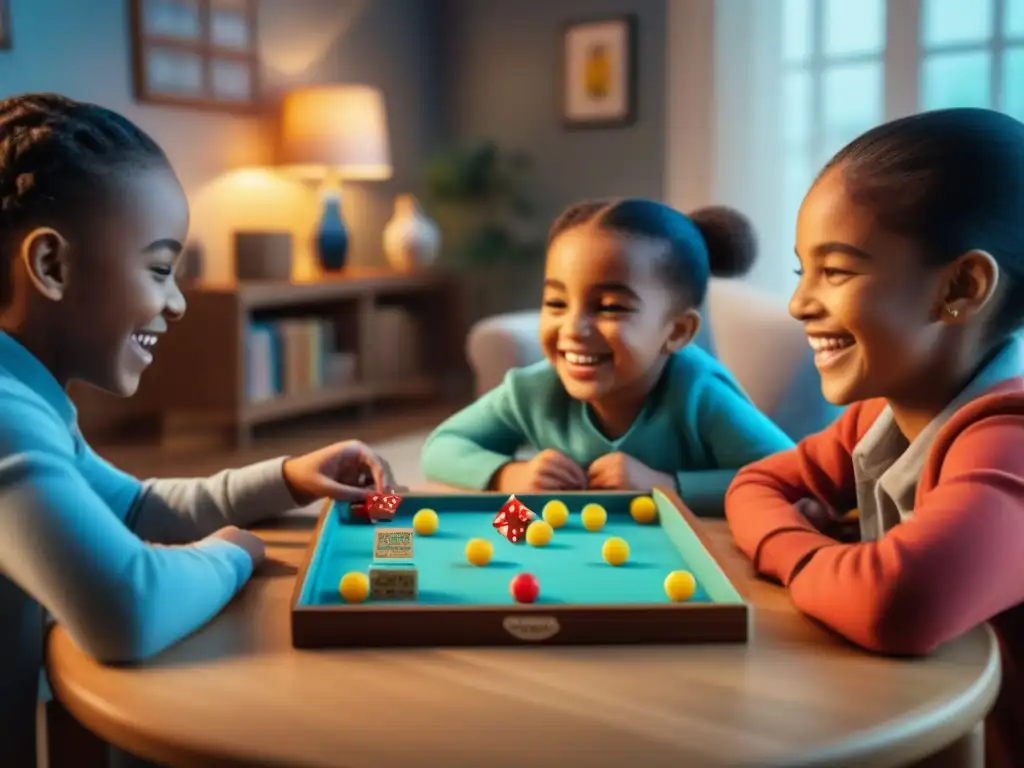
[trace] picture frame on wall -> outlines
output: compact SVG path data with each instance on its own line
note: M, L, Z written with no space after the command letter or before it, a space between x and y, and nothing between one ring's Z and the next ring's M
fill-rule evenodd
M127 0L130 4L134 90L136 100L141 102L237 112L254 112L261 108L257 38L257 0Z
M0 50L12 49L11 18L11 11L10 6L11 0L0 0Z
M616 16L570 22L564 26L562 34L562 74L561 111L564 125L569 128L606 128L623 127L633 124L637 118L637 17L633 13Z

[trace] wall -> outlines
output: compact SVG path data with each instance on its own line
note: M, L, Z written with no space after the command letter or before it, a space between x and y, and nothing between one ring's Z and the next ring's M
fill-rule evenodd
M0 97L28 91L54 91L105 105L135 120L165 147L192 201L192 235L205 248L208 276L215 281L229 277L233 268L231 232L237 228L290 230L293 234L299 274L312 270L311 237L319 211L315 191L285 180L263 165L271 161L273 120L263 116L243 117L197 110L136 104L132 97L127 0L22 0L12 3L13 48L0 53ZM393 195L417 188L423 159L439 142L443 119L438 105L441 86L434 0L261 0L259 29L268 104L288 85L312 82L362 82L383 88L389 112L394 177L387 182L347 186L344 205L352 233L351 259L356 265L380 262L382 229L392 212ZM95 390L77 386L72 390L85 434L99 437L122 418L130 418L134 401L119 401Z
M784 302L793 289L792 222L783 221L778 214L778 181L783 172L772 148L779 146L780 103L778 65L781 31L778 3L766 3L755 0L715 0L711 2L678 2L670 0L666 33L670 44L667 58L666 199L670 204L685 209L709 203L731 205L750 217L759 235L760 259L744 281Z
M169 154L193 203L192 235L204 246L211 278L226 278L232 270L231 231L247 227L293 230L301 272L310 267L309 239L319 210L313 190L285 181L262 166L271 160L272 120L138 104L132 98L127 0L34 0L12 3L13 50L0 52L0 96L29 91L57 91L76 98L94 101L126 114L155 136ZM380 229L390 216L393 194L416 187L423 157L439 139L442 118L436 106L440 84L433 34L428 33L436 17L432 0L260 0L260 46L269 103L286 86L297 83L358 81L382 87L387 97L395 173L392 181L348 187L345 203L353 232L352 261L360 265L380 259Z
M360 265L380 260L380 232L390 213L394 194L419 188L421 163L446 135L455 142L491 137L506 147L527 150L535 160L539 225L545 227L564 205L583 197L633 194L661 198L664 174L666 0L553 0L524 3L464 0L260 0L260 45L269 102L289 85L306 82L349 81L380 85L387 98L395 175L391 181L347 186L345 200L346 215L353 232L352 262ZM0 53L0 95L48 89L104 104L136 120L163 144L179 172L193 205L192 235L206 248L209 277L221 280L232 273L231 232L237 228L276 228L292 230L301 274L311 271L310 239L319 210L314 191L286 181L266 168L272 145L272 120L136 104L132 94L126 0L33 0L12 3L13 50ZM567 131L560 123L561 28L566 21L631 11L639 16L639 120L626 129Z
M565 206L584 197L632 195L662 198L664 169L666 0L531 0L527 2L504 2L493 0L448 0L444 3L446 72L445 124L453 142L492 139L505 148L526 150L535 162L536 199L545 225ZM560 99L563 25L568 21L626 13L637 13L639 23L638 122L623 129L567 130L561 124Z

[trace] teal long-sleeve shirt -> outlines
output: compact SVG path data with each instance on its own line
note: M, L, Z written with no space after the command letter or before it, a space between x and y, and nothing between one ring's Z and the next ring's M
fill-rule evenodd
M45 614L60 622L83 649L103 662L118 663L142 660L167 648L209 621L236 595L252 574L251 559L243 549L224 540L203 538L225 525L245 526L296 507L283 478L283 457L216 474L210 478L139 480L117 469L94 453L79 432L73 403L45 367L12 337L0 332L0 766L34 765L36 701L49 693L40 683Z
M618 439L609 439L597 428L585 403L571 399L547 360L510 371L500 385L442 423L426 440L422 455L423 471L429 480L478 491L488 488L496 472L522 448L558 450L585 469L596 459L610 453L623 452L653 469L674 476L680 496L697 515L721 515L725 492L736 472L745 465L794 446L792 440L752 404L728 370L706 352L692 346L671 355L662 376L630 429Z

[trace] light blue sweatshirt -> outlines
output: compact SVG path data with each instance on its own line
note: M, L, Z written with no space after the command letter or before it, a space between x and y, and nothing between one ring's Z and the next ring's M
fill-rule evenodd
M609 439L594 425L588 405L571 398L547 360L510 371L500 385L442 423L426 440L422 455L423 471L430 480L459 487L479 490L488 488L496 472L522 448L558 450L585 469L597 458L616 451L628 454L656 471L673 475L682 498L696 514L721 515L725 493L737 469L774 453L792 448L794 444L770 419L755 408L731 374L712 356L692 345L670 356L663 374L630 429L618 439Z
M11 337L0 332L0 765L17 765L34 754L36 702L38 698L46 611L61 624L83 649L103 662L131 662L155 655L205 624L231 600L252 575L250 556L236 545L217 539L190 544L226 525L245 526L295 507L282 475L283 457L205 479L141 481L114 468L92 451L78 430L74 406L57 381L39 361ZM186 545L155 548L146 542Z

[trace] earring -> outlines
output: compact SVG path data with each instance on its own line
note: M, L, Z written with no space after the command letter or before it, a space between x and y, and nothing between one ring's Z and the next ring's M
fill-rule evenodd
M959 309L952 307L947 307L946 310L950 317L957 318L959 314Z

